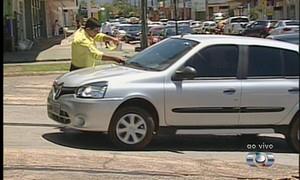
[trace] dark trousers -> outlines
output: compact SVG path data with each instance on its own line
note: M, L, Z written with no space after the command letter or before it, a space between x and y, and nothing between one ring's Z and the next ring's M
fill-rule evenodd
M82 68L83 67L79 67L72 65L74 64L71 64L70 68L70 72L71 71L77 70Z

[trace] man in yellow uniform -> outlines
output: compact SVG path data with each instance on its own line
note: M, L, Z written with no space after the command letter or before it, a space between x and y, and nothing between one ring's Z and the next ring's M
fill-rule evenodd
M71 71L83 68L96 66L95 65L95 64L97 60L101 61L103 58L103 60L114 61L120 63L124 62L121 58L113 56L104 55L103 52L102 52L98 50L96 45L96 41L101 42L107 41L111 41L117 46L119 42L118 40L112 37L105 34L99 33L100 25L97 20L98 19L93 18L89 18L86 22L85 27L79 29L75 32L74 37L72 44L72 60L70 70Z

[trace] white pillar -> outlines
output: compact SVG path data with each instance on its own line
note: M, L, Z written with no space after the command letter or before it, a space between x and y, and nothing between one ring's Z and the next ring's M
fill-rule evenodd
M91 4L90 0L87 0L87 5L88 15L87 13L89 19L90 16L91 18Z

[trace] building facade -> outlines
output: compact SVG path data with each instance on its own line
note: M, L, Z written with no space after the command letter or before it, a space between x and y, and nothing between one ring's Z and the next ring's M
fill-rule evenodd
M61 26L70 26L74 24L76 16L76 0L4 0L3 18L4 40L5 46L4 51L13 51L18 50L19 43L29 40L37 43L40 39L48 38L53 36L53 25L56 19L58 19Z
M47 37L45 5L45 1L37 0L4 0L4 9L3 13L4 21L3 19L4 24L3 25L5 41L9 46L4 50L13 51L17 50L18 44L23 41L27 40L35 41L43 37Z

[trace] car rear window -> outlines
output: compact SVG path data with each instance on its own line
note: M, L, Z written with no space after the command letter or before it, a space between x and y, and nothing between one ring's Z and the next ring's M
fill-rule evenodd
M273 76L282 76L282 68L281 54L280 49L268 47L258 46L250 46L249 48L249 52L248 73L248 77L254 77Z
M285 50L283 52L284 62L284 66L285 76L295 76L299 77L299 54L297 52Z
M231 23L237 23L244 22L248 22L250 21L246 18L235 18L231 20Z

